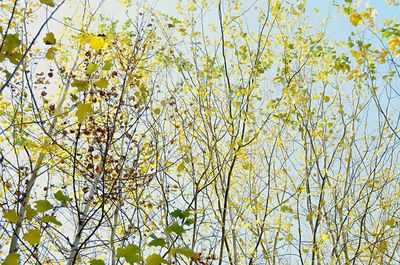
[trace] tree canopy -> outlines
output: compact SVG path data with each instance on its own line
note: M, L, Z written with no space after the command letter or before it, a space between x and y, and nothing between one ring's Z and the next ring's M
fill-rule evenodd
M377 1L257 0L167 0L163 1L95 0L7 0L0 2L0 260L3 265L34 264L151 264L400 264L400 9L398 0Z

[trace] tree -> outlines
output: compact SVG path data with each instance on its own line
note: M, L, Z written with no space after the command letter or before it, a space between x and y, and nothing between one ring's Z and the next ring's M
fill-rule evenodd
M321 23L312 18L325 14L304 1L176 1L177 14L159 12L159 6L146 3L94 1L16 1L3 3L5 19L1 20L0 80L1 92L1 184L0 200L2 207L0 260L5 264L281 264L396 264L400 262L399 209L399 79L400 33L395 16L385 20L379 11L398 8L396 0L372 7L351 1L330 4L334 11ZM340 20L349 28L338 36L331 33ZM118 12L118 19L107 14L111 7ZM62 10L75 15L64 18L60 14ZM47 15L43 22L34 23L43 14Z

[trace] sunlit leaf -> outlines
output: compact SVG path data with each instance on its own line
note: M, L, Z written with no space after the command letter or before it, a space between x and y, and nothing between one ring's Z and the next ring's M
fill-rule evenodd
M40 243L40 233L41 233L40 229L29 229L27 233L25 235L24 233L23 239L27 241L30 245L34 245Z

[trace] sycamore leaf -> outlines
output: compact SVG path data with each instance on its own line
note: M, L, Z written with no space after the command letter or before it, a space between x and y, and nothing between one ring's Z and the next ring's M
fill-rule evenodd
M52 0L40 0L41 3L47 5L51 7L54 7L55 5L54 1Z
M170 263L159 255L157 254L154 254L150 255L150 256L146 258L146 264L149 265L159 265L163 263L165 264L169 264Z
M96 260L91 260L90 263L92 265L105 265L105 264L104 260L100 259L94 259Z
M177 218L183 219L189 217L190 214L188 209L187 209L183 211L179 209L177 209L171 213L171 216Z
M4 213L4 217L8 222L13 223L17 223L18 221L18 215L16 211L14 210L8 210Z
M108 82L106 78L101 78L95 82L94 85L99 88L107 88L108 86Z
M140 262L141 260L140 252L140 248L137 246L133 244L128 244L126 247L118 249L117 252L117 257L124 257L127 263L133 264L135 262Z
M53 206L49 201L45 200L40 200L36 201L36 208L37 212L42 213L47 211L53 208Z
M172 233L173 232L179 236L183 234L185 230L183 230L185 229L181 226L176 222L173 223L167 227L166 226L165 233L168 235Z
M171 253L172 255L176 254L180 254L185 256L189 258L193 257L194 255L195 257L195 252L191 249L187 247L183 247L181 248L173 248L171 249Z
M48 216L44 216L40 218L40 222L41 221L45 223L52 223L59 226L63 225L61 224L62 223L58 221L55 216L49 215Z
M23 239L29 243L31 245L39 244L40 242L40 229L29 229L27 233L25 235L24 233Z
M48 33L47 33L45 37L44 36L43 40L46 45L52 45L56 44L56 40L54 36L54 33L52 32Z
M3 265L18 265L20 264L19 259L20 255L15 253L12 253L8 255L5 260L4 259Z
M67 196L63 194L61 190L58 191L58 192L54 194L54 196L57 200L61 202L62 206L67 207L67 203L72 199Z
M151 246L159 246L164 247L166 244L165 240L162 238L156 238L150 242L149 243L148 245Z
M83 123L88 116L92 113L93 113L92 104L90 103L79 103L78 106L76 113L77 118L79 123Z
M89 43L92 49L95 50L99 50L104 46L105 42L103 38L98 36L92 36L89 41Z

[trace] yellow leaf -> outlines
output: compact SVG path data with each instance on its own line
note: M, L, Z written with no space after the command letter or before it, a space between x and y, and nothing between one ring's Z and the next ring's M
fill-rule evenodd
M90 103L79 103L78 106L78 110L77 108L76 114L79 123L83 123L88 116L92 113L93 113L92 104Z
M383 241L379 243L378 242L377 249L382 253L383 253L387 251L388 247L388 245L387 241Z
M49 32L51 33L47 33L45 37L43 38L43 42L47 45L52 45L56 44L56 40L54 34L55 33Z
M89 41L89 43L92 49L95 50L99 50L104 46L105 42L103 38L98 36L92 36Z
M180 172L184 171L185 169L184 163L180 163L178 167L177 166L177 171Z
M392 218L388 220L385 222L385 225L387 225L393 228L396 224L396 222L395 218Z
M357 26L361 24L362 20L362 19L361 15L357 13L352 13L354 14L351 14L349 18L351 23L355 26Z

